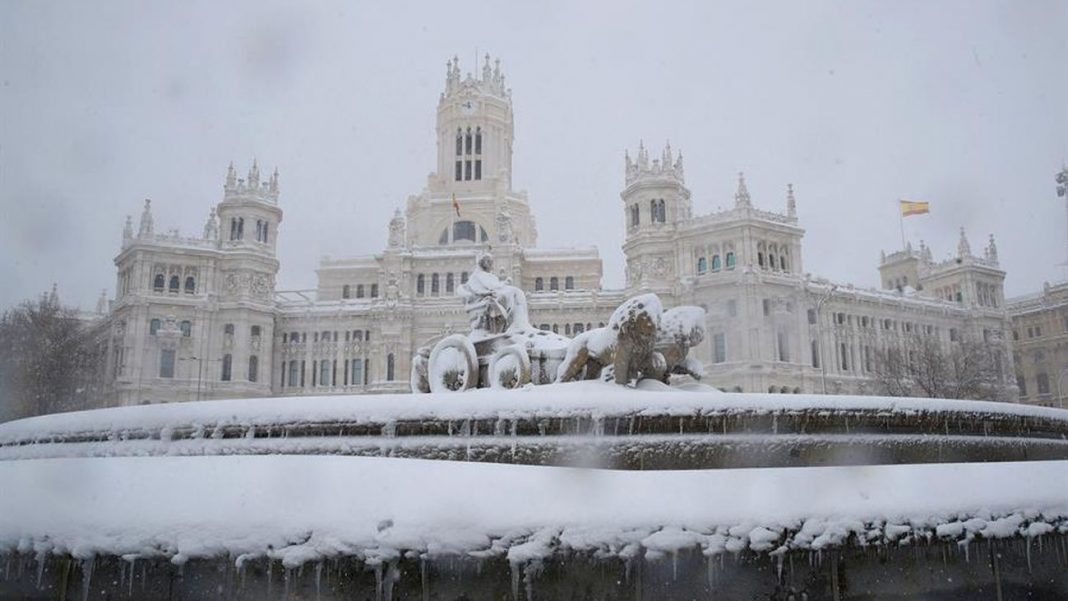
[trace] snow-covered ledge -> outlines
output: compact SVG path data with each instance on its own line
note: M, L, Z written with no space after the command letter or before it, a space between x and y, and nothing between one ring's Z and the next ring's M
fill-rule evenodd
M70 459L0 462L0 553L65 554L84 559L103 554L128 559L166 557L178 565L192 558L236 557L236 564L267 555L290 568L327 558L352 555L369 562L389 562L404 556L506 556L515 566L561 554L594 553L599 557L654 557L696 549L709 556L746 551L777 556L792 550L821 550L843 545L900 545L944 539L966 546L974 540L1014 537L1028 541L1068 529L1068 461L1047 462L692 471L631 472L376 458L289 456Z

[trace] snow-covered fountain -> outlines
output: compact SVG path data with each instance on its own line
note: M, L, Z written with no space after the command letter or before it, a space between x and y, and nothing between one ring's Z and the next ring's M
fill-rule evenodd
M701 369L687 354L704 336L701 308L662 308L655 294L630 298L613 313L606 327L568 339L531 328L522 292L492 275L491 258L484 257L463 290L472 332L443 339L413 369L413 394L251 399L116 408L54 415L0 424L0 598L229 599L878 599L1062 599L1068 596L1068 411L999 403L869 397L720 393L696 381Z

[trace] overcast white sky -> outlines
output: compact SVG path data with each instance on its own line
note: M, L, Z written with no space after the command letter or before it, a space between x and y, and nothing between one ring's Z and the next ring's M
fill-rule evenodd
M786 183L795 184L804 239L804 270L845 282L876 287L879 250L901 247L896 198L929 199L933 213L905 220L910 239L926 239L939 259L956 249L958 227L964 224L976 251L995 233L1010 295L1039 289L1043 281L1065 279L1066 213L1053 178L1068 156L1068 2L700 2L506 3L34 2L0 3L0 282L0 308L38 294L58 281L63 299L90 309L104 286L111 295L124 215L139 213L143 198L153 198L157 231L174 227L197 236L221 188L230 159L244 172L253 156L281 173L280 288L311 288L319 257L369 254L384 247L390 213L421 187L435 160L434 112L448 57L459 53L464 71L472 70L476 50L501 57L516 109L515 187L529 191L542 246L597 245L605 262L605 286L622 286L623 152L642 139L657 152L666 138L686 155L687 178L698 214L730 204L738 170L744 170L756 205L781 210Z

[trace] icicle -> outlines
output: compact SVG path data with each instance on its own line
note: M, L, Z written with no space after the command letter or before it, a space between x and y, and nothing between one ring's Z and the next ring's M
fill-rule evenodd
M429 601L428 573L427 572L427 561L425 556L420 556L420 563L421 591L422 601Z
M678 552L673 550L672 554L673 580L677 582L678 574Z
M83 578L83 591L82 600L87 601L89 597L90 592L92 575L94 567L94 557L90 557L89 559L83 560L81 565Z
M381 561L374 566L376 585L376 601L382 601L383 595L383 575Z
M513 601L519 601L520 568L520 566L515 562L510 562L512 587L512 597ZM627 564L627 569L628 581L629 579L629 561Z
M1028 567L1028 572L1031 573L1032 571L1031 548L1031 542L1030 538L1025 538L1024 542L1026 550L1026 554Z
M400 578L399 569L395 563L388 564L385 580L385 586L384 597L385 601L393 601L393 590L394 582Z
M43 575L47 557L44 551L41 551L36 554L37 566L36 588L40 590L42 585Z
M273 567L271 559L269 557L266 559L267 563L267 596L269 599L272 595L273 583Z
M783 563L784 565L783 557L784 553L779 553L777 556L777 581L781 584L783 580Z
M289 599L290 575L293 569L284 567L283 563L283 571L284 593L283 598L287 600Z
M321 597L321 584L323 565L324 565L322 559L316 564L315 573L316 600L319 601Z

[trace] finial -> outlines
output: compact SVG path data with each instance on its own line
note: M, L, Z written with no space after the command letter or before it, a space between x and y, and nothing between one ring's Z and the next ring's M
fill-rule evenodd
M989 242L986 251L987 258L992 262L996 264L998 261L998 252L994 236L992 233L989 236Z
M788 183L787 188L787 213L788 217L796 217L796 202L793 188L792 183Z
M123 231L123 240L130 240L133 236L132 223L132 216L127 214Z
M58 306L58 288L57 283L53 282L50 294L48 298L48 303L53 306Z
M744 172L739 172L738 177L738 187L735 196L736 206L751 206L751 200L749 192L748 192L745 180Z
M138 237L147 237L152 235L154 230L153 219L151 212L151 200L146 198L140 221Z
M108 305L107 288L102 289L100 297L98 299L96 307L96 314L107 314Z
M960 237L958 245L958 257L963 258L971 255L970 246L965 233L965 229L962 225L960 228Z

